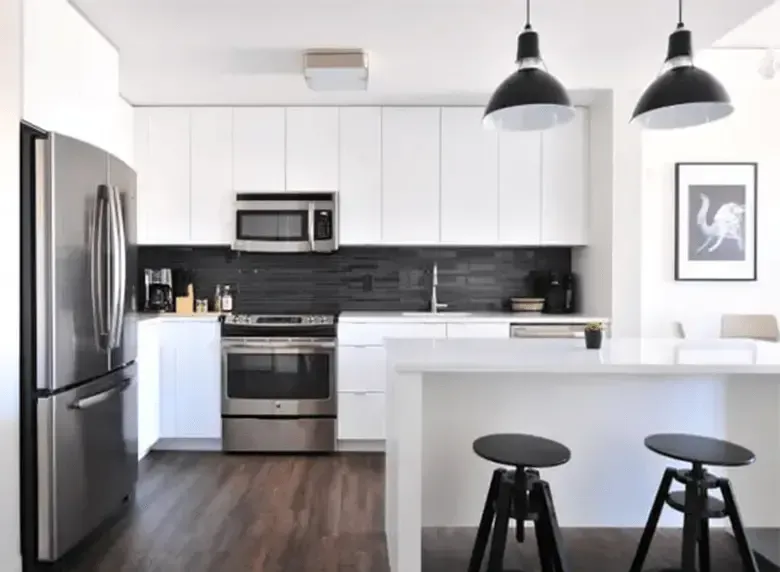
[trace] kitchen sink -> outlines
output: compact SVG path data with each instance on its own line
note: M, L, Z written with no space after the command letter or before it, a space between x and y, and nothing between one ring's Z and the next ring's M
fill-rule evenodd
M403 312L402 316L419 317L449 316L452 317L465 317L469 316L473 314L472 312L455 312L457 311L450 312L446 311L442 311L435 313L427 311L413 311L411 312Z

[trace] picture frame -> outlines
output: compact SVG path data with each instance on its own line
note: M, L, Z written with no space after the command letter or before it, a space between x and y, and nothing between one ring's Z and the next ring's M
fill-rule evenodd
M757 281L757 236L758 166L756 162L710 163L701 162L693 163L675 163L675 281Z

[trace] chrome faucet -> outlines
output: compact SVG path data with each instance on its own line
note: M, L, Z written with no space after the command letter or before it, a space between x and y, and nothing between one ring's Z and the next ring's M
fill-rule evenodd
M437 292L438 286L438 266L436 262L434 262L432 273L432 288L430 304L430 312L436 314L440 309L444 309L448 307L448 305L443 303L438 303L438 296Z

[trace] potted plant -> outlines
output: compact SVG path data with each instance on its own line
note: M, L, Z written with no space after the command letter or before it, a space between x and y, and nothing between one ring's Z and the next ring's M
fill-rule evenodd
M604 325L600 322L590 322L585 325L584 331L586 348L591 349L600 349L602 342Z

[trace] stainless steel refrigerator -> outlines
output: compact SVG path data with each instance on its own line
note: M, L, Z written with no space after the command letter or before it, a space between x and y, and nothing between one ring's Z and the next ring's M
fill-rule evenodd
M27 312L28 330L33 332L32 359L27 371L34 371L34 391L21 393L34 400L35 420L28 427L36 438L22 440L23 454L34 455L28 466L35 466L38 561L55 561L89 535L132 498L137 478L137 449L136 284L135 211L136 175L132 169L111 154L84 142L51 132L46 138L37 138L29 145L28 176L21 177L34 197L32 246L26 257L33 273L34 297Z

